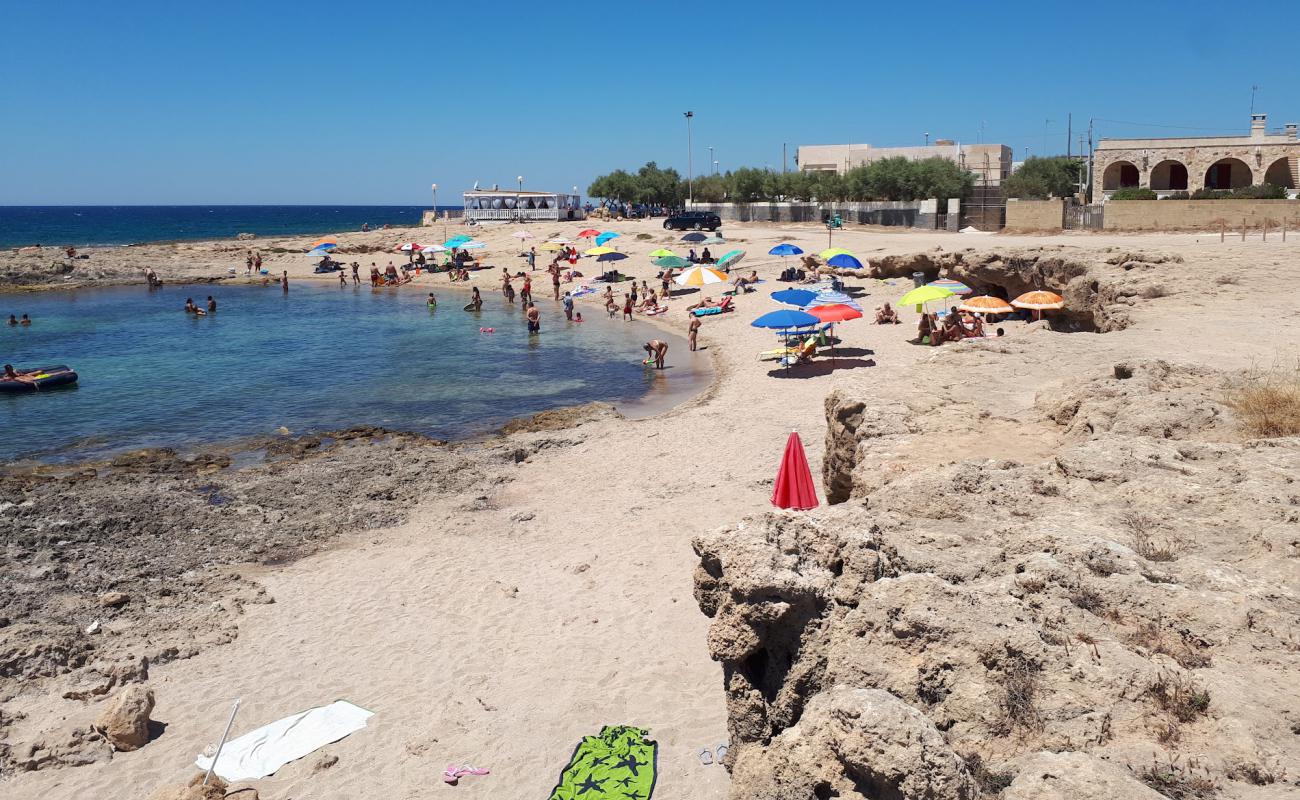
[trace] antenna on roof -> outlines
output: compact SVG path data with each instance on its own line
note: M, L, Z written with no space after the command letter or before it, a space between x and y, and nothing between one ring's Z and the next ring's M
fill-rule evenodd
M476 180L474 183L473 188L474 191L478 191L480 187L479 181Z

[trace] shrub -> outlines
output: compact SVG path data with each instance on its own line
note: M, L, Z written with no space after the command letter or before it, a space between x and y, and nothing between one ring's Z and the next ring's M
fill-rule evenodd
M1146 188L1122 188L1112 193L1110 199L1115 200L1157 200L1157 194L1153 190Z
M1211 777L1208 768L1190 760L1186 766L1179 765L1176 757L1166 762L1157 761L1153 753L1153 761L1151 765L1138 769L1130 767L1138 778L1156 791L1172 800L1207 800L1216 796L1220 788L1217 782Z
M1187 191L1176 191L1167 195L1161 199L1172 200L1186 200L1191 199L1191 194Z
M1069 197L1077 191L1082 163L1079 159L1064 157L1053 157L1047 158L1029 157L1014 173L1003 182L1004 196L1022 199L1046 199L1050 197Z
M1287 370L1252 370L1228 387L1225 400L1227 405L1237 412L1243 426L1251 435L1264 438L1274 438L1300 435L1300 367Z
M1190 199L1196 200L1211 199L1243 199L1247 200L1264 199L1287 199L1287 189L1278 185L1265 183L1261 185L1244 187L1233 190L1198 189L1190 195Z
M1208 713L1211 700L1209 692L1186 676L1161 674L1147 689L1147 695L1163 710L1169 713L1180 722L1190 722Z

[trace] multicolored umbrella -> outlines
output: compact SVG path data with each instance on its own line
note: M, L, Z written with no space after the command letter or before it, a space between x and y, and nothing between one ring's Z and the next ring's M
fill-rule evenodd
M812 300L805 304L805 307L810 306L818 306L838 304L848 305L861 311L860 305L852 298L847 294L826 288L816 292Z
M602 245L611 240L620 236L618 233L610 231L605 231L598 235L595 240L598 245Z
M782 257L802 254L804 251L797 246L789 243L781 243L769 250L769 255L783 256Z
M327 237L318 240L311 245L309 249L313 250L319 248L324 245L328 245L332 247L337 247L337 240L331 237Z
M728 282L728 276L724 273L706 266L695 266L685 270L680 274L673 278L674 282L680 285L691 286L699 286ZM661 262L669 259L660 259ZM664 264L660 266L669 266Z
M402 244L395 248L396 251L407 252L418 251L423 247L419 243L412 242Z
M729 269L733 267L743 259L745 255L745 251L739 250L732 250L720 257L716 262L716 266L723 269Z
M320 252L322 253L334 250L337 246L337 244L332 242L320 242L315 244L310 248L309 252Z
M771 502L774 506L784 509L805 510L816 508L819 504L811 471L800 439L797 432L792 432L789 437L774 484Z
M969 286L959 281L948 279L939 279L931 282L925 285L946 288L954 294L963 296L974 292Z
M1003 299L992 296L979 296L968 298L959 306L960 310L976 313L989 314L1008 314L1014 312L1014 308Z
M846 269L862 269L863 265L857 258L850 254L846 253L840 253L827 258L826 262L829 266Z
M778 302L802 308L812 303L816 297L816 293L808 290L792 288L778 291L771 293L771 297Z
M458 236L450 239L443 243L443 246L448 249L457 249L465 242L473 240L468 236Z

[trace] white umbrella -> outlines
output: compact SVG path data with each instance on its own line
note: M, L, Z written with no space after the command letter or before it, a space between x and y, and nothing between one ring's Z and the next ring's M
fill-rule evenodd
M511 234L513 237L518 239L522 241L535 238L534 235L527 231L519 231Z
M434 254L447 251L447 248L438 244L434 244L421 248L420 252L428 254Z

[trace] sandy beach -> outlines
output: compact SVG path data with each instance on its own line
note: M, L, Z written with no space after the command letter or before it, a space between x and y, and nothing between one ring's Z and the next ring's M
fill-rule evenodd
M16 798L146 797L158 784L188 780L194 757L218 737L231 701L243 699L235 734L340 697L376 712L367 728L323 749L338 762L321 770L314 754L254 783L261 798L416 798L461 792L487 798L545 797L580 737L617 723L645 727L660 746L657 798L798 797L794 787L751 792L756 772L780 773L763 755L796 720L773 721L764 738L746 737L737 697L724 691L723 629L701 611L700 555L719 534L779 541L775 528L796 517L824 530L865 530L894 517L916 519L924 503L966 504L948 477L955 468L1058 463L1073 434L1043 411L1045 401L1128 362L1165 362L1206 371L1197 384L1214 403L1225 380L1248 368L1294 365L1300 333L1293 288L1300 279L1300 239L1219 243L1217 234L1014 236L844 230L831 243L854 251L873 272L844 279L868 311L907 292L913 264L935 276L1021 270L1051 283L1073 262L1095 270L1070 286L1093 322L1074 333L1008 322L1004 339L934 348L912 344L917 315L904 309L902 325L843 324L839 354L787 372L755 358L774 338L748 321L777 306L768 296L784 263L764 253L781 240L814 252L828 246L826 229L811 225L727 224L728 245L749 252L736 271L758 270L761 291L737 297L738 312L706 318L699 343L716 371L710 389L648 418L597 415L571 428L525 431L474 448L472 480L399 496L399 525L352 526L309 555L286 563L228 566L274 601L222 606L229 642L203 641L192 656L152 666L148 677L165 730L145 747L80 766L49 765L0 778L4 796ZM1210 764L1223 797L1283 797L1300 769L1300 710L1291 691L1300 669L1293 643L1300 581L1294 522L1279 516L1259 541L1182 531L1191 556L1168 566L1205 611L1184 597L1144 600L1155 617L1163 601L1189 630L1253 607L1271 623L1269 642L1234 640L1226 623L1213 634L1215 661L1195 671L1218 700L1210 719L1184 727L1177 748L1136 715L1116 720L1114 740L1096 744L1070 740L1053 727L996 739L965 731L962 710L949 710L958 733L1016 776L1017 758L1042 750L1087 751L1115 765L1149 761L1153 746ZM291 283L320 279L300 250L315 237L100 248L51 280L33 279L61 258L56 251L0 255L0 277L24 288L138 281L149 266L165 281L222 280L251 247L260 250L272 275L287 269ZM1 708L10 765L26 759L32 742L55 746L70 728L90 724L104 701L64 699L90 665L72 672L8 682ZM774 514L768 501L782 449L791 430L800 432L822 499L831 474L848 502L802 514ZM528 269L519 253L553 235L574 236L582 223L528 226L537 238L521 247L509 225L473 230L489 247L472 285L497 293L500 268ZM987 571L1032 551L1018 531L973 517L946 534ZM649 250L691 247L652 221L613 223L622 271L657 287ZM441 241L442 230L412 229L339 234L339 260L381 267L406 260L390 248L409 237ZM843 475L822 465L841 430L845 397L897 415L875 438L856 425L854 462ZM1128 479L1064 492L1077 509L1142 502L1144 480L1130 465ZM648 338L686 329L691 294L672 298L667 315L635 321ZM1222 423L1210 433L1141 435L1244 447L1245 436L1219 402ZM1247 754L1280 778L1261 783L1229 777L1228 761ZM1269 440L1272 473L1293 468L1300 445L1294 437ZM722 765L703 765L696 752L729 741L743 791ZM424 275L393 291L459 295L445 275ZM447 764L469 762L492 770L451 789L438 777ZM1125 661L1109 661L1091 703L1130 677ZM175 639L174 630L131 640L136 659ZM1051 523L1067 532L1092 525L1061 506ZM534 280L544 317L560 318L547 281ZM32 565L54 544L8 544ZM134 635L126 618L117 628L109 611L102 639ZM888 486L935 481L909 501ZM1254 513L1245 493L1226 509L1224 518ZM19 661L11 625L0 632L7 657ZM65 600L91 615L96 598L72 593ZM131 597L131 614L147 614L154 597ZM936 529L914 533L918 549L940 536ZM591 296L578 302L585 314L603 314ZM762 551L756 560L779 564L783 553ZM993 538L1003 547L1001 556L979 545ZM12 485L0 500L22 502ZM913 676L925 657L911 654Z

